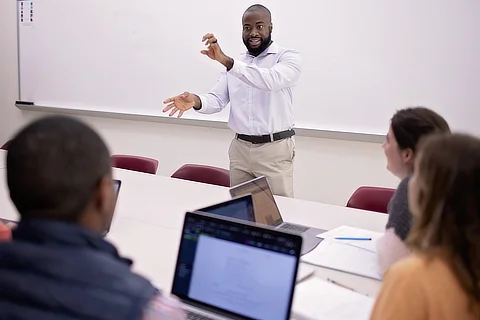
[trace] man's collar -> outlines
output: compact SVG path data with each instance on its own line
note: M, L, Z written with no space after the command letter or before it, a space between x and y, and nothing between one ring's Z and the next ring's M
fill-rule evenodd
M264 56L270 54L277 54L279 51L279 47L275 41L272 41L272 42L264 51L260 53L257 57L262 56ZM250 55L252 55L248 52L248 48L245 53L245 54Z

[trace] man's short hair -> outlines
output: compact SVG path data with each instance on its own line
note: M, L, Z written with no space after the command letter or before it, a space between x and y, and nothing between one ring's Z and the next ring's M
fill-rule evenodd
M33 122L21 130L13 139L9 147L7 157L7 180L11 198L22 218L48 218L75 222L84 211L95 189L103 177L111 174L111 164L108 148L98 134L87 125L70 117L60 116L49 116Z
M265 11L268 15L270 21L268 22L271 22L271 13L269 9L263 5L259 4L255 4L253 5L252 5L246 9L244 14L248 12L259 11Z

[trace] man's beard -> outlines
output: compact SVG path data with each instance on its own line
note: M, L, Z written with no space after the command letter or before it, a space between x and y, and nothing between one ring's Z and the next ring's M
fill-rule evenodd
M271 42L271 32L268 37L264 39L261 40L261 45L255 48L251 47L248 41L250 38L245 39L245 37L243 40L244 44L247 48L250 54L255 55L257 55L264 51L270 44Z

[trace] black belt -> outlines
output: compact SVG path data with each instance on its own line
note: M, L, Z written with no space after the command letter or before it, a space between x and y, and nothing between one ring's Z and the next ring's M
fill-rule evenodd
M271 134L256 136L240 134L236 134L236 139L238 139L249 142L253 144L260 144L272 142L284 139L289 138L295 135L295 131L292 129L284 131L283 131L272 134Z

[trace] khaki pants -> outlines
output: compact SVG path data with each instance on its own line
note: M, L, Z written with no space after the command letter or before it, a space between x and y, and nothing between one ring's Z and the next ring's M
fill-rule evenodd
M229 148L230 168L230 185L234 186L257 177L264 175L269 183L273 193L280 196L294 197L293 186L293 178L295 150L295 142L294 137L264 144L255 144L234 138Z

